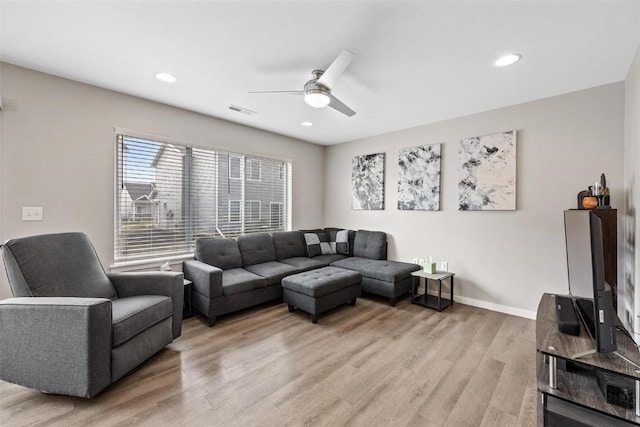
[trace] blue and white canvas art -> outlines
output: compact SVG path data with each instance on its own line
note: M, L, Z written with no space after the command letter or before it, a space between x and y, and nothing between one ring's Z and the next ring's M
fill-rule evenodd
M352 161L352 209L359 210L380 210L384 209L384 167L385 153L378 153L358 156L355 156Z
M400 149L398 161L399 170L398 187L398 210L439 210L440 190L440 174L441 144L434 144Z
M459 210L465 211L472 210L516 210L516 130L483 136L462 139L459 144L459 179L458 183L459 201Z

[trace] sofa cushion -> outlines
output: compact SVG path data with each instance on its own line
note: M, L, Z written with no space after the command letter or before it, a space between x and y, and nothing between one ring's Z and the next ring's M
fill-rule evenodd
M375 260L367 258L357 257L352 257L330 263L331 266L358 271L366 278L370 278L393 283L399 282L410 277L411 273L421 268L416 264L385 260Z
M321 262L330 265L332 262L344 259L347 256L340 254L328 254L326 255L319 255L315 257L311 258L315 261Z
M319 255L336 254L335 250L331 247L327 233L322 232L320 233L305 233L304 237L307 249L307 253L309 257L314 257Z
M116 297L115 289L106 274L88 237L84 233L72 232L70 233L48 234L8 240L2 247L6 271L10 279L14 297L87 297L112 299Z
M275 232L271 234L276 255L276 259L279 261L284 259L296 257L304 257L306 254L302 234L298 231L290 231L286 232Z
M272 261L270 262L261 263L245 267L245 269L266 279L269 286L279 284L283 277L300 272L301 270L291 265L279 262Z
M379 260L383 260L387 258L387 250L386 233L377 231L357 230L354 242L353 256Z
M316 258L300 257L293 257L289 258L278 261L292 266L296 268L301 271L306 271L327 266L328 266L328 262L321 261Z
M242 258L238 247L238 243L235 239L219 238L201 238L196 240L195 251L195 259L197 260L224 270L242 267Z
M224 296L228 296L245 292L260 288L265 288L267 285L267 281L265 278L252 273L242 268L237 268L233 269L225 270L222 273L222 291Z
M112 345L114 348L119 346L135 336L165 319L171 317L173 312L173 304L170 297L157 295L142 295L120 298L112 301Z
M248 234L238 237L238 245L242 258L243 266L248 266L272 261L276 261L276 255L273 242L271 235L264 233L259 233L257 234Z

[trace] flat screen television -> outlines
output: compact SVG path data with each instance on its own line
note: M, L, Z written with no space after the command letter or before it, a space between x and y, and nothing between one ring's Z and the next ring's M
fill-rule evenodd
M594 342L596 351L602 353L615 352L617 348L615 336L614 313L610 286L606 282L604 276L604 260L602 230L602 224L600 219L594 212L587 210L568 210L564 212L567 261L569 281L569 291L578 314L588 334Z

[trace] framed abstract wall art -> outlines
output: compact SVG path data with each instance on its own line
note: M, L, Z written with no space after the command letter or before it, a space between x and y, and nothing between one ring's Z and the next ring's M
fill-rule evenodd
M427 145L400 149L398 160L399 173L398 182L398 210L439 210L440 192L440 176L441 144Z
M357 156L353 157L352 164L352 209L357 210L384 210L384 171L385 153L377 153Z
M462 139L459 143L458 153L459 159L458 200L459 210L463 211L478 210L516 210L516 130L488 135Z

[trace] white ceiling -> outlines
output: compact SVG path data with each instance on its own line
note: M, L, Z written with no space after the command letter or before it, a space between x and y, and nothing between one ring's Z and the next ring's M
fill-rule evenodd
M39 1L0 1L0 57L2 61L175 106L319 144L334 144L624 80L640 42L640 1L333 1ZM248 94L257 90L301 90L313 69L325 69L343 48L355 52L355 59L333 87L333 94L358 113L350 118L330 108L313 109L296 96ZM501 53L520 52L524 58L513 67L495 68L491 64ZM157 71L168 71L179 77L176 84L161 83L153 77ZM250 117L228 109L230 103L258 112ZM299 124L308 119L317 125L307 129Z

